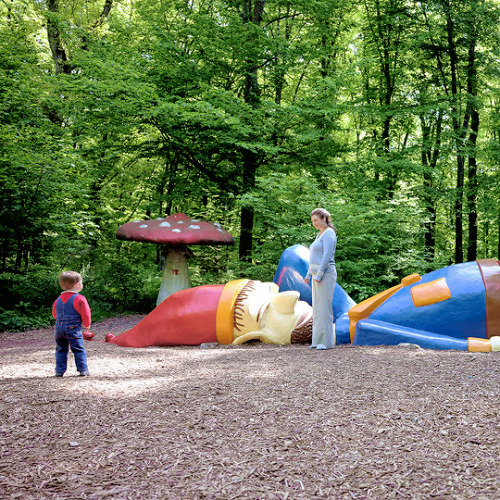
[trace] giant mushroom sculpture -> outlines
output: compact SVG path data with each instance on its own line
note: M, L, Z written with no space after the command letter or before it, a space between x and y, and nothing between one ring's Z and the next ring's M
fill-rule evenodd
M233 237L218 224L193 219L181 213L177 213L167 217L153 220L140 220L126 223L119 227L116 234L117 239L160 244L164 245L163 249L165 260L162 281L157 300L157 306L170 295L191 286L187 262L187 258L192 255L187 245L230 245L234 243Z

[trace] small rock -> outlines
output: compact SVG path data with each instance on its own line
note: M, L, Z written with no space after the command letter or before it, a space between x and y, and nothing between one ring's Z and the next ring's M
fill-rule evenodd
M398 344L398 347L404 347L414 349L422 349L419 345L411 343L402 343Z
M215 348L219 346L219 344L214 342L215 343L203 343L200 345L200 349L211 349Z

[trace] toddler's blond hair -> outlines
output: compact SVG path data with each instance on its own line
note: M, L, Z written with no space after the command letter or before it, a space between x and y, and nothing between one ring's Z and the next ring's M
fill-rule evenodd
M82 281L82 276L78 272L72 271L62 271L59 276L59 282L62 289L65 290L73 288L77 284Z

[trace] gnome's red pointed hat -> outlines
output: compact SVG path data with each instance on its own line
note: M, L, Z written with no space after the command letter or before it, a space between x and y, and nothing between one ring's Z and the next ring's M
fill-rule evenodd
M107 335L106 340L111 343L125 347L169 346L178 345L198 345L204 343L217 342L221 344L230 344L233 340L234 308L235 302L240 292L250 280L242 279L229 282L225 285L206 285L182 290L168 297L162 302L145 318L131 329L117 336Z

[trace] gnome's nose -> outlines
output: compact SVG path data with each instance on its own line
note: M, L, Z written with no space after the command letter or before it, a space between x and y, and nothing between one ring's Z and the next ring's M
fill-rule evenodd
M299 292L295 291L286 291L278 294L271 299L271 302L279 313L285 314L289 314L294 312L295 305L300 296Z

